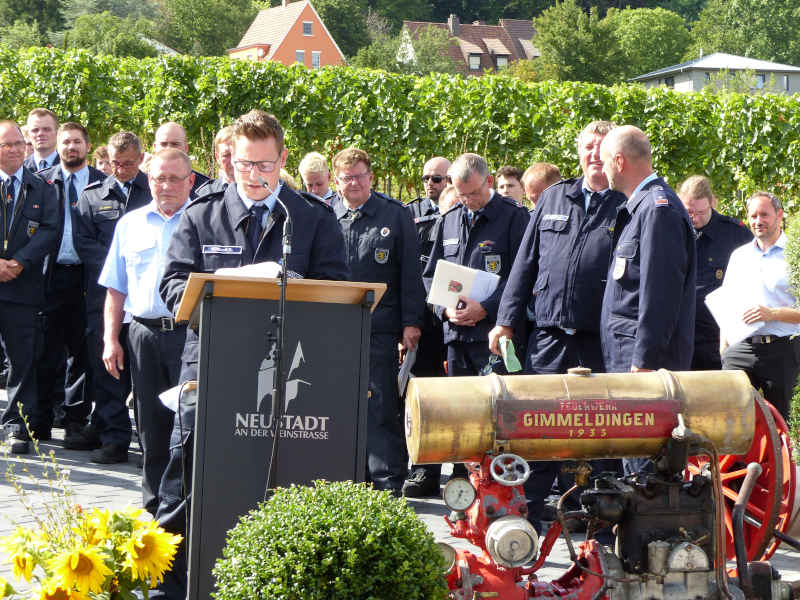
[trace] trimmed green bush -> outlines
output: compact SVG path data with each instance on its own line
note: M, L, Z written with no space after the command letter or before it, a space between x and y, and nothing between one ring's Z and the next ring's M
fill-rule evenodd
M223 57L202 58L186 56L139 59L92 56L85 52L39 48L16 51L0 48L0 117L22 120L33 106L48 106L64 120L75 120L88 125L95 146L123 127L139 133L148 144L161 121L176 120L186 126L193 155L211 168L211 143L217 130L251 108L260 107L273 112L286 128L290 170L307 151L316 150L330 156L345 146L356 145L369 152L379 181L390 176L396 186L389 192L402 199L422 192L420 176L425 161L434 154L452 157L469 150L483 154L493 169L507 163L523 167L542 160L557 164L566 177L579 174L575 137L589 120L606 119L642 127L653 143L655 169L675 187L688 175L703 173L712 179L724 213L745 215L740 196L763 188L779 193L789 214L795 213L800 195L800 95L753 96L729 93L682 93L661 87L647 90L638 85L607 86L573 82L526 83L503 74L468 78L452 75L406 76L377 70L331 67L315 70L269 62L236 61Z
M378 492L362 484L316 481L314 487L295 486L278 489L273 497L240 519L239 523L229 531L225 548L213 571L216 581L216 600L441 600L447 596L447 588L442 570L442 554L435 544L432 534L405 501L393 498L389 492Z

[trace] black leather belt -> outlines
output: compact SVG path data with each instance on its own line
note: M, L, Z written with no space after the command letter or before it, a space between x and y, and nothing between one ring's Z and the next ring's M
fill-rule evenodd
M135 317L134 315L133 320L144 325L158 329L163 332L175 330L185 326L185 324L176 324L175 320L171 317L149 318Z
M745 339L745 341L751 344L767 344L784 341L788 341L790 338L790 336L785 336L765 335L763 336L753 336Z

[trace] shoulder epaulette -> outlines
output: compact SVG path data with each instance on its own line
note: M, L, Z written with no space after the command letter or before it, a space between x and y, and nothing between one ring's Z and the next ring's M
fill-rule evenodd
M453 211L459 209L462 205L460 202L455 204L442 215L444 215L448 214Z
M93 189L101 187L105 182L105 179L101 180L89 183L84 189L84 191Z
M314 203L314 205L319 205L323 207L328 211L333 212L333 208L327 203L322 199L314 194L305 191L301 191L297 190L296 193L306 200Z
M373 190L373 193L377 196L381 198L397 205L401 207L405 206L402 202L383 193Z

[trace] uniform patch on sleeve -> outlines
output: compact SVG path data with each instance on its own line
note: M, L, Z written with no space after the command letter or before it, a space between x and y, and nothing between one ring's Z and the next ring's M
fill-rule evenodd
M668 206L669 202L667 198L663 196L660 196L656 197L654 202L656 206Z

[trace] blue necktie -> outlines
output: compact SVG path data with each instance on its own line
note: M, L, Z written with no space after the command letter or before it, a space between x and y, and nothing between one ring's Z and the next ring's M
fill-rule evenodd
M77 191L75 185L75 174L71 174L68 178L69 183L68 186L68 193L67 200L65 216L70 214L70 205L74 207L77 205L78 199Z
M48 166L47 160L43 159L39 161L39 169L40 171L46 169Z
M248 229L248 239L254 253L254 256L260 240L263 227L262 225L264 216L268 208L263 204L254 204L250 210L251 219Z

